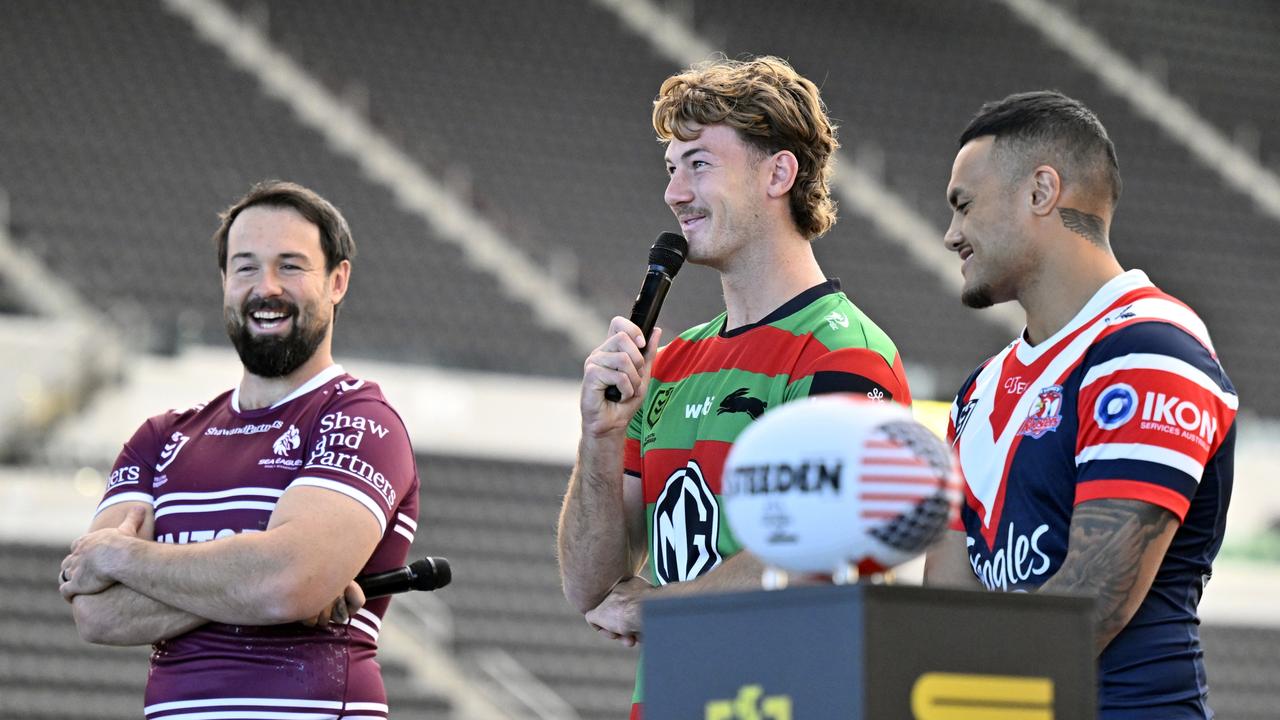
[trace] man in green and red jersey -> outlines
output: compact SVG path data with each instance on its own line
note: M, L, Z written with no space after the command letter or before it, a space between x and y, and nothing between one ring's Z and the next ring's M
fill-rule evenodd
M718 509L722 467L733 440L752 421L781 403L824 392L858 393L877 400L910 403L909 389L893 343L822 273L810 243L835 223L835 207L828 194L832 155L838 144L815 85L778 58L762 57L747 61L721 60L697 65L663 82L652 120L665 149L670 180L665 195L689 243L688 260L719 271L727 311L706 324L690 329L658 353L642 351L660 341L659 329L648 339L626 318L613 318L608 339L586 359L581 398L583 428L578 455L559 521L559 555L565 595L598 631L631 647L641 639L640 602L647 597L760 587L763 565L740 548ZM620 402L606 401L603 391L612 384L622 392ZM643 685L637 682L632 717L638 718Z

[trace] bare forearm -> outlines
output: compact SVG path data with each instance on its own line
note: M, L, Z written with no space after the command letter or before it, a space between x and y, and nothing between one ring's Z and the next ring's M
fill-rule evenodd
M77 628L85 641L97 644L118 646L147 645L181 635L207 623L206 619L160 602L141 594L126 586L117 584L100 593L78 596L73 599L72 608Z
M161 603L197 616L224 623L251 625L269 625L296 620L314 613L292 608L291 584L299 569L287 561L289 557L302 556L267 540L265 534L244 534L205 543L178 545L144 542L128 543L122 552L115 554L107 570L119 582Z
M624 438L619 434L596 439L584 435L579 448L579 457L571 476L559 519L558 536L558 553L565 596L582 612L595 608L619 579L634 573L638 563L633 554L628 535L628 518L624 497L622 457Z
M948 529L944 531L937 541L927 550L924 569L924 584L929 586L971 590L984 590L983 586L972 570L969 560L966 534L962 531Z
M1136 501L1116 500L1100 500L1078 505L1072 519L1068 554L1058 572L1041 587L1041 591L1083 595L1095 599L1095 651L1100 654L1131 619L1149 590L1178 524L1175 516L1160 507Z

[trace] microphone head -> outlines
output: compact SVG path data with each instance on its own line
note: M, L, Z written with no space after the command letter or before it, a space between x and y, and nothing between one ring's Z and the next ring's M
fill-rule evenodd
M672 279L678 272L682 266L688 249L686 238L674 232L663 232L658 237L655 243L650 250L648 261L650 265L655 265L663 268Z
M446 587L451 581L451 569L447 559L436 557L426 557L411 563L408 567L413 574L412 584L414 589L428 591Z

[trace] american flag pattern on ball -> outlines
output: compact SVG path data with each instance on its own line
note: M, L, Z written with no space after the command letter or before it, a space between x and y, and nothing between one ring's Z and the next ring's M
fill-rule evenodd
M895 422L886 424L869 434L863 444L858 476L859 482L860 516L866 524L868 533L893 550L914 554L921 552L947 527L959 497L960 488L952 454L931 432L917 423Z

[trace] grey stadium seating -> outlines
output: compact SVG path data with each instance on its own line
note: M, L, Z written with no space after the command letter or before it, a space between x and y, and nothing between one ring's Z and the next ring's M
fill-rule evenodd
M563 333L542 329L525 306L494 290L495 283L297 119L158 2L76 3L12 0L0 7L0 184L10 197L13 240L36 253L89 300L123 321L140 317L156 350L170 350L192 340L223 343L216 270L209 242L218 210L262 177L295 178L334 200L349 217L361 250L337 339L337 354L471 369L572 377L582 361ZM658 85L675 67L595 2L522 3L492 0L452 3L233 0L224 4L265 21L271 39L334 92L367 99L368 119L428 172L447 181L526 253L548 267L577 265L575 288L607 315L628 309L647 246L673 222L661 199L665 177L648 116ZM1280 350L1277 224L1132 109L996 3L871 0L857 3L688 0L691 26L728 54L777 52L819 83L840 128L848 163L884 156L883 180L941 230L949 220L943 194L960 129L981 102L1021 90L1053 86L1097 109L1117 143L1126 189L1111 237L1122 264L1141 268L1204 316L1246 408L1280 417L1280 380L1271 367ZM623 717L637 654L597 637L561 598L554 558L554 522L567 467L422 457L425 496L416 553L449 556L456 570L455 584L438 594L455 613L459 653L502 647L573 704L584 719ZM1252 125L1264 162L1280 166L1280 137L1274 123L1280 63L1273 3L1139 0L1060 0L1138 62L1161 55L1171 88L1228 133ZM96 649L79 642L51 583L61 549L0 544L0 718L137 718L146 652ZM815 246L827 272L842 279L850 297L895 338L907 366L932 370L942 399L1010 334L968 310L869 221L846 209L838 226ZM1265 628L1206 627L1204 633L1215 703L1223 720L1274 717L1280 637ZM677 280L660 324L679 330L720 311L715 274L688 267ZM442 699L427 695L419 718L445 712ZM388 667L390 686L404 674Z
M387 191L368 182L351 162L332 154L316 134L297 123L281 103L263 96L249 77L233 70L216 50L198 41L189 26L154 3L64 5L20 0L3 8L7 41L0 44L0 66L8 75L0 90L4 120L0 125L0 184L11 191L14 241L36 251L56 272L68 278L91 302L118 315L146 317L153 335L224 343L216 262L208 239L217 225L216 214L259 179L278 177L300 181L332 199L348 216L360 251L336 346L338 353L477 369L564 375L575 372L581 361L560 334L539 329L527 308L506 298L491 279L465 264L458 250L437 240L427 226L398 207ZM523 353L511 353L514 337Z

